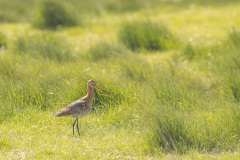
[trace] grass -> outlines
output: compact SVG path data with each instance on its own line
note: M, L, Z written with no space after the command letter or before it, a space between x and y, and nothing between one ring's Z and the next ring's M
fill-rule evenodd
M240 31L235 29L231 30L231 32L229 34L229 38L231 42L233 45L233 46L238 47L240 42Z
M154 23L149 21L140 21L138 22L131 22L123 24L118 34L119 40L129 48L129 49L134 50L144 49L149 50L165 50L170 49L176 46L176 41L174 37L170 31L163 25Z
M17 19L22 16L17 14L21 8L29 8L29 13L33 13L38 2L32 1L25 6L20 4L18 9L9 16L6 10L0 14L4 16L4 23L0 23L0 29L4 31L4 39L6 46L0 52L0 150L0 159L149 159L239 159L239 137L240 129L239 120L240 112L239 108L240 86L239 78L240 66L238 47L239 35L238 31L239 25L238 21L240 3L234 1L218 4L213 0L205 4L197 1L166 2L158 3L153 0L153 4L146 7L141 0L132 2L141 2L137 8L128 8L129 4L125 2L119 6L115 6L113 2L105 0L95 6L84 2L85 6L79 6L80 2L74 2L75 6L65 1L60 2L67 8L82 8L76 17L93 17L83 26L61 27L56 30L40 30L31 26L31 19L24 20L21 24ZM96 90L92 111L90 115L80 120L80 128L81 136L72 136L72 118L54 118L53 114L66 105L86 94L86 81L93 78L101 88L105 88L110 94ZM163 34L173 35L174 46L169 47L165 40L158 39ZM125 42L142 44L134 48L129 47ZM118 40L123 34L127 39ZM13 3L5 5L11 9ZM131 34L137 37L131 40ZM102 14L95 16L93 12ZM158 24L164 21L164 26ZM6 2L0 1L0 5Z
M70 48L66 42L64 42L63 38L53 35L49 33L37 33L39 32L33 33L25 33L25 35L19 35L15 41L15 47L14 52L18 52L21 54L31 54L32 56L47 59L59 61L61 62L62 61L73 60L73 54Z
M86 58L93 61L97 61L104 60L112 58L110 57L114 58L125 55L127 55L127 51L128 52L123 46L109 43L107 42L99 42L90 48L88 52L86 54Z
M0 49L4 49L6 46L6 36L2 33L0 33Z
M38 17L34 20L33 25L34 26L41 29L56 29L60 27L69 27L77 25L77 21L65 7L64 5L56 1L51 1L47 0L49 1L43 1L40 8L39 9Z

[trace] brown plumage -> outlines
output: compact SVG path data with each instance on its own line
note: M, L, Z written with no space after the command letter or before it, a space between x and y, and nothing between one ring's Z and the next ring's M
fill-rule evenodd
M75 118L75 120L73 124L73 136L74 134L74 129L76 123L77 130L79 135L80 135L78 123L78 118L80 118L86 116L91 110L93 101L94 93L94 87L99 89L102 90L101 88L97 86L97 85L94 80L89 80L87 84L87 92L86 96L85 96L78 100L61 109L59 112L54 115L54 116L58 117L65 116L69 116Z

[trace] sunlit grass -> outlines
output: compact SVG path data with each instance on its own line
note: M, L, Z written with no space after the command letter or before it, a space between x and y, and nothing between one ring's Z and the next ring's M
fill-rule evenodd
M239 94L239 58L238 46L239 34L237 30L238 24L239 5L220 5L216 7L209 5L205 7L194 5L188 5L184 8L177 4L153 9L141 9L141 5L131 14L118 10L113 14L105 13L88 20L84 27L60 28L56 31L41 31L34 29L28 24L0 24L0 29L4 30L7 46L5 50L0 52L0 113L0 159L134 159L236 159L240 156L239 147ZM143 15L147 15L150 21L154 23L164 22L174 36L180 40L180 45L167 50L155 51L139 50L132 52L121 45L118 41L118 35L122 23L128 21L137 22ZM86 94L86 81L93 78L99 86L107 90L110 94L96 90L92 111L89 116L80 119L80 130L81 136L72 136L72 124L74 119L66 117L56 118L52 115L70 103L80 98ZM109 11L115 8L110 6Z
M138 50L143 49L151 51L158 50L165 50L174 48L176 45L176 39L168 29L167 27L166 27L162 24L155 23L150 21L138 21L134 22L126 22L122 25L118 35L119 40L130 49L134 51L134 50Z

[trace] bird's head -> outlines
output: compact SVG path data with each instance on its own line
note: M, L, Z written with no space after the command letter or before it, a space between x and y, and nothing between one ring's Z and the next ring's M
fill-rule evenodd
M88 86L93 87L99 88L98 87L95 81L93 80L89 80L88 82Z
M110 93L105 90L99 87L94 80L89 80L88 82L88 86L92 87L93 89L95 87L96 88L107 93Z

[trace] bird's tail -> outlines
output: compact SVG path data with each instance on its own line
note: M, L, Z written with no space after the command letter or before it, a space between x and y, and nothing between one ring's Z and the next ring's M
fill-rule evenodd
M61 115L62 117L61 112L59 112L55 114L52 114L56 117L61 117Z

